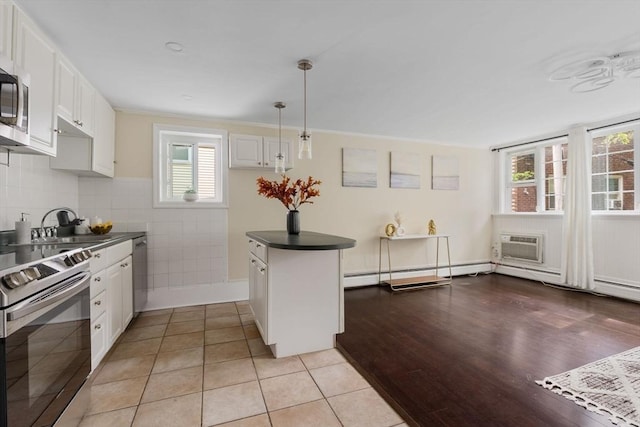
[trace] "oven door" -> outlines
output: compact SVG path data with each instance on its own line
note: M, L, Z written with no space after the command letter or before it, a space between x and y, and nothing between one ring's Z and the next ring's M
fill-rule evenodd
M54 286L21 304L17 304L10 313L5 313L8 319L7 326L9 333L6 338L0 340L0 394L0 427L52 426L83 384L91 370L90 337L90 296L89 291L90 273L83 272Z

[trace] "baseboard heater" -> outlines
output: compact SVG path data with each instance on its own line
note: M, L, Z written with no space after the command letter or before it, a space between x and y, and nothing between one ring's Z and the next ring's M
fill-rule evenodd
M527 261L525 262L542 263L543 261L543 253L542 249L543 235L504 233L500 233L500 241L501 259L506 260Z

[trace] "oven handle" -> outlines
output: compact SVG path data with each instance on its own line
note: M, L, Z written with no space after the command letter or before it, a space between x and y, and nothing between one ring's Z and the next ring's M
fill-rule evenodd
M90 286L90 272L82 272L57 284L43 293L38 294L27 299L6 310L8 321L13 321L26 316L36 311L58 303L62 300L71 298L86 289Z

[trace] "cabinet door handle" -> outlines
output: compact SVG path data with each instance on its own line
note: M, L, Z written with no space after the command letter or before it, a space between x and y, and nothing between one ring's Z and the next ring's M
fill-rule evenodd
M257 262L253 259L249 262L251 262L251 264L255 264Z
M101 277L96 277L95 276L94 281L99 282L101 281Z
M262 267L258 270L262 273L266 270L264 269L266 268Z
M99 306L101 305L101 300L98 300L94 302L94 305Z
M97 253L93 255L95 256L93 257L97 258L101 258L101 254L99 253Z
M99 330L101 329L101 324L96 324L94 327L94 329Z

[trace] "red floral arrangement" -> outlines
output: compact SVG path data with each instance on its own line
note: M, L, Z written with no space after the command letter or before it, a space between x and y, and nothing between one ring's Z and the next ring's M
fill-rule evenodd
M321 185L321 180L316 180L309 176L307 180L298 179L292 182L288 176L284 175L282 181L270 181L262 177L257 178L258 193L264 197L278 199L288 210L297 210L300 205L307 203L314 203L309 199L320 195L319 189L314 187Z

